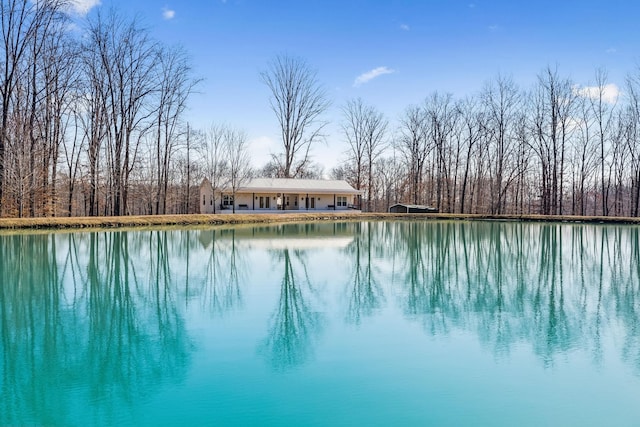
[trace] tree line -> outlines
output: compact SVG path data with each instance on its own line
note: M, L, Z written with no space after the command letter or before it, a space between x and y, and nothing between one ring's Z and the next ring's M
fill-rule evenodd
M70 3L65 0L1 0L0 7L2 39L0 43L0 115L0 216L106 215L121 215L143 210L147 213L164 213L176 210L176 206L168 206L170 189L183 175L190 176L189 165L183 162L190 157L189 133L183 118L189 96L198 82L193 73L187 53L180 47L167 46L157 41L137 19L128 19L114 10L98 13L77 25L69 16Z
M640 78L636 75L628 76L624 90L624 98L618 97L617 88L608 82L606 71L596 70L594 86L580 87L569 78L561 76L556 68L548 67L537 76L537 82L530 88L519 88L510 77L499 76L487 82L477 94L458 99L447 93L433 92L422 103L408 107L401 115L396 131L389 130L388 122L375 107L366 105L361 99L348 102L344 108L343 132L350 147L344 165L332 171L334 176L346 178L364 192L368 210L383 210L396 201L432 205L442 212L493 214L594 215L638 216L640 205L640 96Z
M596 69L593 86L581 87L553 67L547 67L538 74L535 84L528 88L519 87L511 77L500 75L486 82L476 94L457 99L450 93L434 91L421 103L406 107L393 127L381 111L359 98L348 100L341 108L340 136L347 146L339 166L330 171L331 178L348 180L356 189L364 190L362 209L370 211L386 211L393 203L427 204L449 213L638 216L640 208L640 73L628 75L622 97L617 87L608 81L606 70ZM263 76L272 93L272 107L281 126L283 154L277 156L260 172L264 175L290 177L316 177L322 175L322 168L310 161L309 146L322 138L325 124L318 117L330 106L313 70L301 59L278 57Z
M442 212L500 214L556 214L638 216L640 208L640 73L629 74L620 98L604 70L596 70L593 86L581 87L551 66L541 71L532 87L521 88L509 77L500 75L488 81L477 93L462 98L436 91L419 104L408 106L393 123L376 107L356 97L339 106L339 132L331 139L345 143L338 166L327 172L313 160L313 147L328 138L326 115L332 104L314 69L302 58L284 54L276 56L258 76L270 91L270 105L279 126L281 150L260 168L252 169L247 135L241 128L213 123L209 129L193 129L186 121L187 102L199 83L185 49L161 44L138 20L125 17L114 10L95 13L74 28L68 14L68 0L0 0L2 38L0 45L0 216L50 216L190 213L199 211L198 185L204 177L210 180L218 198L222 189L237 190L250 176L345 179L364 192L362 210L384 211L397 202L432 205Z

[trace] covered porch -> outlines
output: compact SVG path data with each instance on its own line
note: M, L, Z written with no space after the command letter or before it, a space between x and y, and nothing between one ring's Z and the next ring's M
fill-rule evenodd
M313 211L317 212L328 211L348 210L359 211L361 202L361 194L352 195L335 193L334 194L318 193L273 193L253 192L251 193L236 193L235 201L229 194L223 194L221 206L222 210L232 210L234 204L236 211L273 212L302 211Z
M224 213L236 211L245 212L289 212L293 211L314 212L341 211L360 211L363 191L355 189L344 180L325 180L278 178L255 178L236 190L235 194L228 188L215 191L208 180L204 179L200 187L201 206L200 213L211 213L220 211Z

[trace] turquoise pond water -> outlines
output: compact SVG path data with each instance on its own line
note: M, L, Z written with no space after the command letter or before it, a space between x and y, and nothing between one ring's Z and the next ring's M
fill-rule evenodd
M300 224L250 227L0 235L0 425L289 425L293 426L560 425L640 425L640 226L625 226L494 222L404 221L384 222Z

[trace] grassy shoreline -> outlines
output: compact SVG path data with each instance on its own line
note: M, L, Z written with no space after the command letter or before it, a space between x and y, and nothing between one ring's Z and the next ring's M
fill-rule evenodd
M207 214L142 216L104 217L65 217L43 218L0 218L0 230L50 230L137 227L172 226L225 225L294 222L329 221L380 220L392 219L405 220L409 219L468 220L488 220L511 221L544 222L608 223L613 224L640 224L640 218L617 217L579 216L510 215L450 214L406 214L384 213L361 213L343 212L267 214Z

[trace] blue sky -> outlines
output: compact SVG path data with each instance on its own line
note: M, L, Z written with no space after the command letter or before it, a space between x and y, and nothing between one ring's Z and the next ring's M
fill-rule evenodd
M588 86L597 67L607 68L610 81L623 90L625 75L637 69L640 62L638 18L640 3L632 0L586 1L563 0L521 1L396 0L358 1L315 0L303 1L229 0L183 1L129 0L73 0L91 13L100 8L115 7L127 15L137 14L155 37L166 43L183 45L191 56L195 72L203 81L190 103L189 120L197 127L204 128L213 122L230 124L245 130L252 144L253 160L258 167L266 162L269 153L279 151L277 122L269 106L269 93L258 74L276 54L285 53L302 57L315 69L333 104L325 117L329 122L327 144L313 150L314 158L329 170L346 149L339 127L340 109L348 99L359 97L386 113L392 130L406 106L420 102L433 91L450 92L458 97L477 93L486 81L500 74L511 75L519 85L528 89L536 80L536 75L549 65L557 66L561 75L571 77L577 84Z

